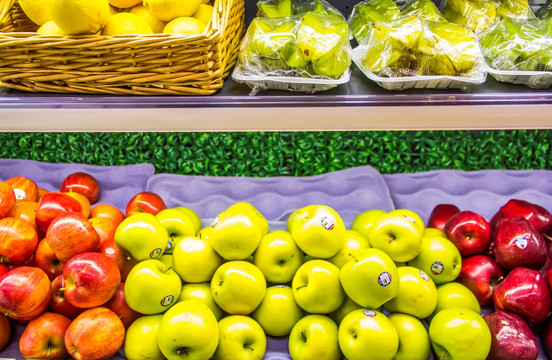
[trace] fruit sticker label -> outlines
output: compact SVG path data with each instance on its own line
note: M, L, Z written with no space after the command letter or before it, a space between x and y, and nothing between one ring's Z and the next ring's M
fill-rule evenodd
M174 299L174 296L172 295L167 295L169 296L165 296L161 301L161 305L165 307L169 306L173 303Z
M521 249L525 249L526 248L528 244L528 240L526 236L522 236L515 239L515 243L517 247Z
M391 283L392 279L391 274L388 272L382 272L378 277L378 283L382 286L387 286Z
M412 223L416 225L416 222L414 218L407 215L403 215L404 217Z
M16 188L17 189L13 189L14 195L15 193L15 198L18 200L24 200L26 198L26 194L23 190Z
M363 310L363 314L366 316L370 317L374 317L378 314L375 311L371 310L365 310L367 309Z
M163 252L161 248L157 248L153 250L150 254L150 258L154 259L160 256L162 253Z
M429 281L429 277L428 276L424 271L420 270L419 273L421 278L425 280L425 281Z
M431 273L435 275L440 275L444 270L444 266L441 262L437 261L431 265Z
M213 228L218 224L219 220L219 216L217 216L213 221L210 226L212 228Z
M323 227L327 230L332 230L334 227L335 223L334 219L331 218L327 216L326 216L321 219L321 223Z
M170 252L172 250L173 246L173 244L171 240L168 240L166 250L166 252Z

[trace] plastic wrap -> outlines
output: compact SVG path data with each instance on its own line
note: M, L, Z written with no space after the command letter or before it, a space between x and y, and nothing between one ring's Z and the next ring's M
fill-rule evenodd
M389 22L376 22L371 24L371 29L365 42L353 50L353 59L356 64L368 77L384 87L394 90L399 90L415 87L427 87L442 88L461 87L471 84L478 84L486 81L486 66L474 33L462 26L451 23L440 23L427 21L415 16L412 16Z
M528 0L501 0L499 5L497 9L497 13L500 19L508 18L523 19L529 19L536 18L536 16L531 8Z
M347 81L349 77L349 68L351 61L351 46L349 40L349 28L346 20L322 15L311 10L303 15L282 18L265 18L257 17L252 21L242 42L233 76L234 81L247 83L254 91L275 88L277 84L283 84L283 89L313 92L319 90L325 90Z
M355 5L348 19L348 22L353 36L358 43L362 43L364 41L370 30L370 24L374 22L390 21L398 19L402 16L400 9L393 0L364 0Z
M492 0L443 0L441 4L440 9L444 17L449 21L464 26L477 33L488 29L499 20L497 10L499 3Z
M538 18L543 19L552 18L552 0L549 0L537 10L536 15Z
M271 18L280 17L287 17L295 15L303 15L310 11L318 13L318 14L342 20L346 20L342 13L325 0L261 0L257 2L257 17L267 17Z
M402 10L402 16L416 16L420 17L425 20L436 22L447 22L447 21L442 14L438 8L432 0L415 0L406 4L406 5Z

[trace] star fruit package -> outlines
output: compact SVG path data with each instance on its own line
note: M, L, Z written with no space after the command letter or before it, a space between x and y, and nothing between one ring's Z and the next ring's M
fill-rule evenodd
M344 20L346 20L342 13L325 0L261 0L257 2L257 17L268 17L272 18L281 17L287 17L295 15L302 15L308 12L312 11L319 14Z
M392 90L401 90L411 88L459 88L474 84L482 84L486 79L486 66L474 32L460 25L448 22L438 22L428 21L416 16L408 16L392 21L371 23L369 32L363 42L353 50L353 60L368 78L377 82L380 86Z
M537 10L536 16L541 19L543 19L552 18L552 0L549 0Z
M336 16L332 10L327 15L327 9L322 2L317 0L316 2L291 4L294 15L283 17L255 17L249 26L241 45L236 66L232 76L235 81L245 83L251 87L253 94L261 90L275 89L307 92L311 93L330 89L349 80L352 49L349 40L349 27L343 15ZM288 12L279 7L283 0L279 3L268 4L264 5L279 5L274 11ZM266 6L263 11L267 13Z

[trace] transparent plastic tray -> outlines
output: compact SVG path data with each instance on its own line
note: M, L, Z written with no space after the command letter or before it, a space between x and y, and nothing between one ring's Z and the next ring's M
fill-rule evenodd
M548 88L552 86L552 72L548 71L513 71L501 70L489 68L488 72L492 77L501 82L517 84L521 84L534 89L543 89Z

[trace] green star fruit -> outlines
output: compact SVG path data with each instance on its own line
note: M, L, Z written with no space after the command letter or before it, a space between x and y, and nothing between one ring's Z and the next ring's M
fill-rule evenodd
M353 35L357 42L362 43L370 30L370 24L376 22L383 22L395 20L401 18L401 13L400 9L393 0L365 0L355 5L349 18L349 22Z

